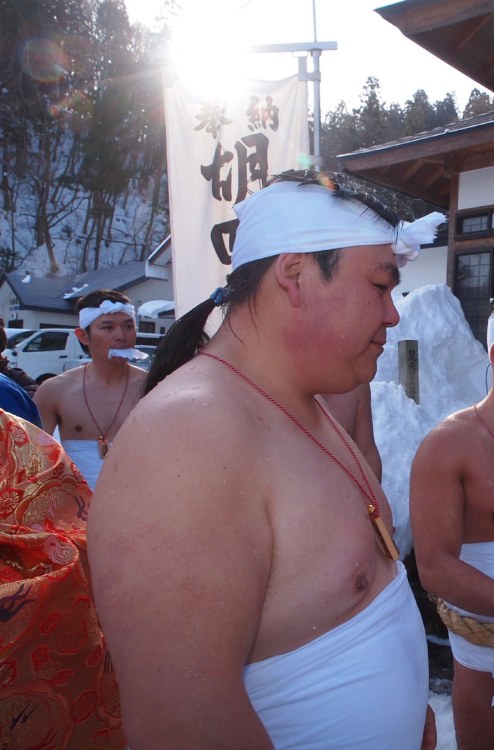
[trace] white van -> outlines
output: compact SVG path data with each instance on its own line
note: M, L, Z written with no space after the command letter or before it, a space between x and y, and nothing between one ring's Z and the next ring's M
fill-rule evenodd
M36 331L12 348L4 350L4 355L9 359L11 366L21 368L39 384L49 378L86 363L90 361L89 352L78 340L73 329L49 328ZM137 332L136 344L145 345L157 345L162 335Z
M48 328L36 331L12 348L5 350L4 355L9 359L11 366L20 368L24 371L39 384L45 380L81 364L89 360L89 354L83 348L72 329Z
M23 340L37 331L34 329L21 329L5 328L5 332L7 337L7 347L5 348L11 349L19 344Z

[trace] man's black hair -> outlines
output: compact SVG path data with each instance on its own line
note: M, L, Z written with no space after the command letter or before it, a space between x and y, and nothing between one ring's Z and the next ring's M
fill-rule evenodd
M127 304L131 302L129 298L118 290L104 289L97 289L78 299L75 307L77 312L84 308L91 307L99 307L102 302L106 300L113 302L120 302Z

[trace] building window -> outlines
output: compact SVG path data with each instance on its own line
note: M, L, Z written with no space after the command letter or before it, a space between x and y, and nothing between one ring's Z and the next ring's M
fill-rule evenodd
M481 214L473 216L460 217L458 221L458 234L472 234L487 233L489 226L489 213Z
M471 210L463 210L458 212L456 216L455 234L456 238L462 239L466 239L477 236L484 237L494 234L494 206L488 206Z
M454 287L454 292L460 301L463 311L475 337L485 346L486 338L487 322L491 309L490 299L493 295L493 250L459 254L456 255Z
M154 333L155 331L155 324L154 322L150 322L144 321L140 320L142 321L139 321L139 331L145 333Z

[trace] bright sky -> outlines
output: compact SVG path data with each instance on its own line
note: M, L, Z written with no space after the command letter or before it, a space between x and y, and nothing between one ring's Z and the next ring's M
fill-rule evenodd
M323 52L321 59L321 110L323 114L344 99L349 109L359 106L363 86L369 76L375 76L380 82L383 101L388 105L397 101L401 106L420 88L424 89L432 103L454 91L461 112L473 88L485 89L404 37L397 29L374 12L374 8L392 4L389 0L269 0L179 0L183 10L183 19L179 30L182 55L180 66L189 79L191 75L205 72L205 62L212 60L211 50L217 47L228 61L225 67L232 72L234 60L240 56L242 45L309 42L314 40L314 4L315 8L317 37L318 41L336 41L339 50ZM251 54L248 64L248 78L276 79L296 74L298 66L291 53ZM126 0L130 20L151 24L161 0ZM218 79L218 63L214 77ZM209 46L204 52L205 41ZM312 70L312 61L307 66Z

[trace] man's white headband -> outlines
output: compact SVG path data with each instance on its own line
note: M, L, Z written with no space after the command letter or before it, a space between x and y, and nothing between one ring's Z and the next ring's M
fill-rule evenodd
M274 184L255 193L233 208L239 220L232 255L232 270L248 262L286 253L305 253L358 246L392 244L398 266L404 266L406 261L417 259L421 245L433 242L438 226L447 220L442 213L435 212L410 223L401 221L396 229L363 204L355 200L336 197L331 190L320 185L305 184L288 181Z
M84 329L85 329L99 317L104 315L122 312L129 316L135 321L135 310L134 306L128 303L116 302L112 302L108 300L104 300L99 307L89 307L81 309L79 313L79 326Z

